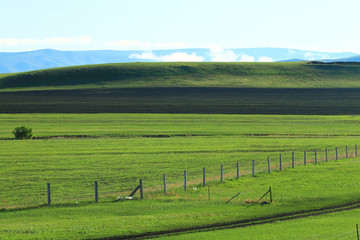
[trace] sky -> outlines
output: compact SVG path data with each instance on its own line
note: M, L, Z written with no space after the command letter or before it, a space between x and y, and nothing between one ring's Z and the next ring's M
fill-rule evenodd
M147 50L197 48L221 49L263 47L280 47L304 50L334 52L349 52L360 53L360 31L359 18L360 0L251 0L95 0L0 0L0 52L16 52L50 48L61 50Z

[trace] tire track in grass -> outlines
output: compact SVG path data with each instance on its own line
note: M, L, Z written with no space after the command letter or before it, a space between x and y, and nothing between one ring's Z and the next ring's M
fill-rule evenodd
M277 221L287 221L295 219L310 217L333 213L337 212L348 211L356 209L360 209L360 200L355 202L322 208L305 211L301 211L297 212L280 214L269 217L264 217L251 219L247 219L224 224L220 223L207 225L207 226L188 228L178 229L148 233L145 233L136 235L101 238L99 240L110 240L133 239L149 239L167 236L179 235L187 233L212 231L228 229L236 228L240 228L258 225L276 222Z

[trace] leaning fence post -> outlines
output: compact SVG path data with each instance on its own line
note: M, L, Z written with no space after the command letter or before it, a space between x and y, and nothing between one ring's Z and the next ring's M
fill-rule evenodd
M239 167L239 162L237 162L237 178L238 180L240 176Z
M48 202L48 206L51 206L51 196L50 183L47 183L47 192Z
M98 182L97 181L93 182L95 183L95 202L98 203Z
M348 145L346 145L346 158L348 158Z
M336 160L338 160L338 148L337 147L335 148L336 152Z
M270 156L268 156L268 173L271 173L271 169L270 160Z
M184 170L184 189L186 192L187 188L187 170Z
M295 159L294 152L292 152L292 168L294 168L295 164Z
M317 150L315 148L315 164L317 164Z
M273 199L272 198L272 193L271 186L269 187L270 197L270 201L271 203Z
M166 177L166 175L164 172L163 177L164 191L164 195L168 194L167 193Z
M223 165L221 165L221 176L220 179L221 177L221 182L223 182Z
M143 186L142 179L139 179L140 192L140 196L142 200L143 198Z
M203 171L203 187L207 186L206 185L206 170L204 166Z
M280 154L279 157L280 170L282 170L282 154Z
M304 151L304 165L306 166L307 159L306 158L306 151Z
M328 162L328 149L326 147L325 152L325 156L326 154L325 158L326 156L326 162Z
M252 160L252 177L256 176L255 175L255 160Z

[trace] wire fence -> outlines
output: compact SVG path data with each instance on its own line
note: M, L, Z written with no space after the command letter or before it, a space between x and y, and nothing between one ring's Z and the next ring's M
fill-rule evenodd
M314 164L331 161L339 159L357 157L357 144L354 148L344 147L332 149L316 149L300 152L287 151L285 152L273 152L269 154L264 153L262 159L242 159L230 163L226 160L222 165L221 163L202 166L191 165L188 169L171 169L171 174L166 173L167 169L156 169L156 173L143 176L136 174L136 170L133 172L125 172L116 178L108 178L105 173L93 181L89 181L89 177L84 178L79 174L78 178L69 180L65 177L47 182L41 181L33 180L21 185L11 184L12 179L8 179L9 183L0 187L0 209L23 208L42 206L49 205L49 194L51 198L51 204L72 204L80 202L109 202L118 200L119 197L128 196L138 185L139 179L143 179L145 192L163 192L165 194L171 188L176 188L183 187L184 189L199 185L205 186L210 181L224 181L225 179L236 178L247 175L254 176L259 173L283 170L301 165ZM49 183L51 187L50 192L47 185ZM95 190L95 180L98 184Z

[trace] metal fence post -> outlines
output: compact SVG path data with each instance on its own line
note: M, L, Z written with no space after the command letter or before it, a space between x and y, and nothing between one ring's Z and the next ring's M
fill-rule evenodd
M282 154L280 154L279 157L280 170L282 170Z
M317 164L317 150L315 148L315 164Z
M304 165L306 166L307 161L306 156L306 151L304 151Z
M255 160L252 160L252 177L256 176L255 175Z
M239 162L237 162L237 178L238 180L240 176L239 167Z
M292 168L294 168L295 164L295 159L294 152L292 152Z
M337 147L335 148L336 152L336 160L338 160L338 148Z
M51 194L50 183L47 183L47 192L48 202L48 206L51 206Z
M346 145L346 158L348 158L348 145Z
M206 185L206 170L204 166L203 171L203 187L207 186Z
M143 198L143 186L142 179L139 179L140 192L140 196L142 200Z
M221 165L221 182L223 182L223 165Z
M355 145L355 157L357 157L358 149L357 150L357 145Z
M325 152L325 156L326 154L325 158L326 156L326 162L328 162L328 149L326 147Z
M187 170L184 170L184 189L186 192L187 188Z
M168 194L167 193L166 177L166 175L164 172L163 177L164 191L164 195Z
M97 181L93 182L95 183L95 202L98 203L98 182Z

